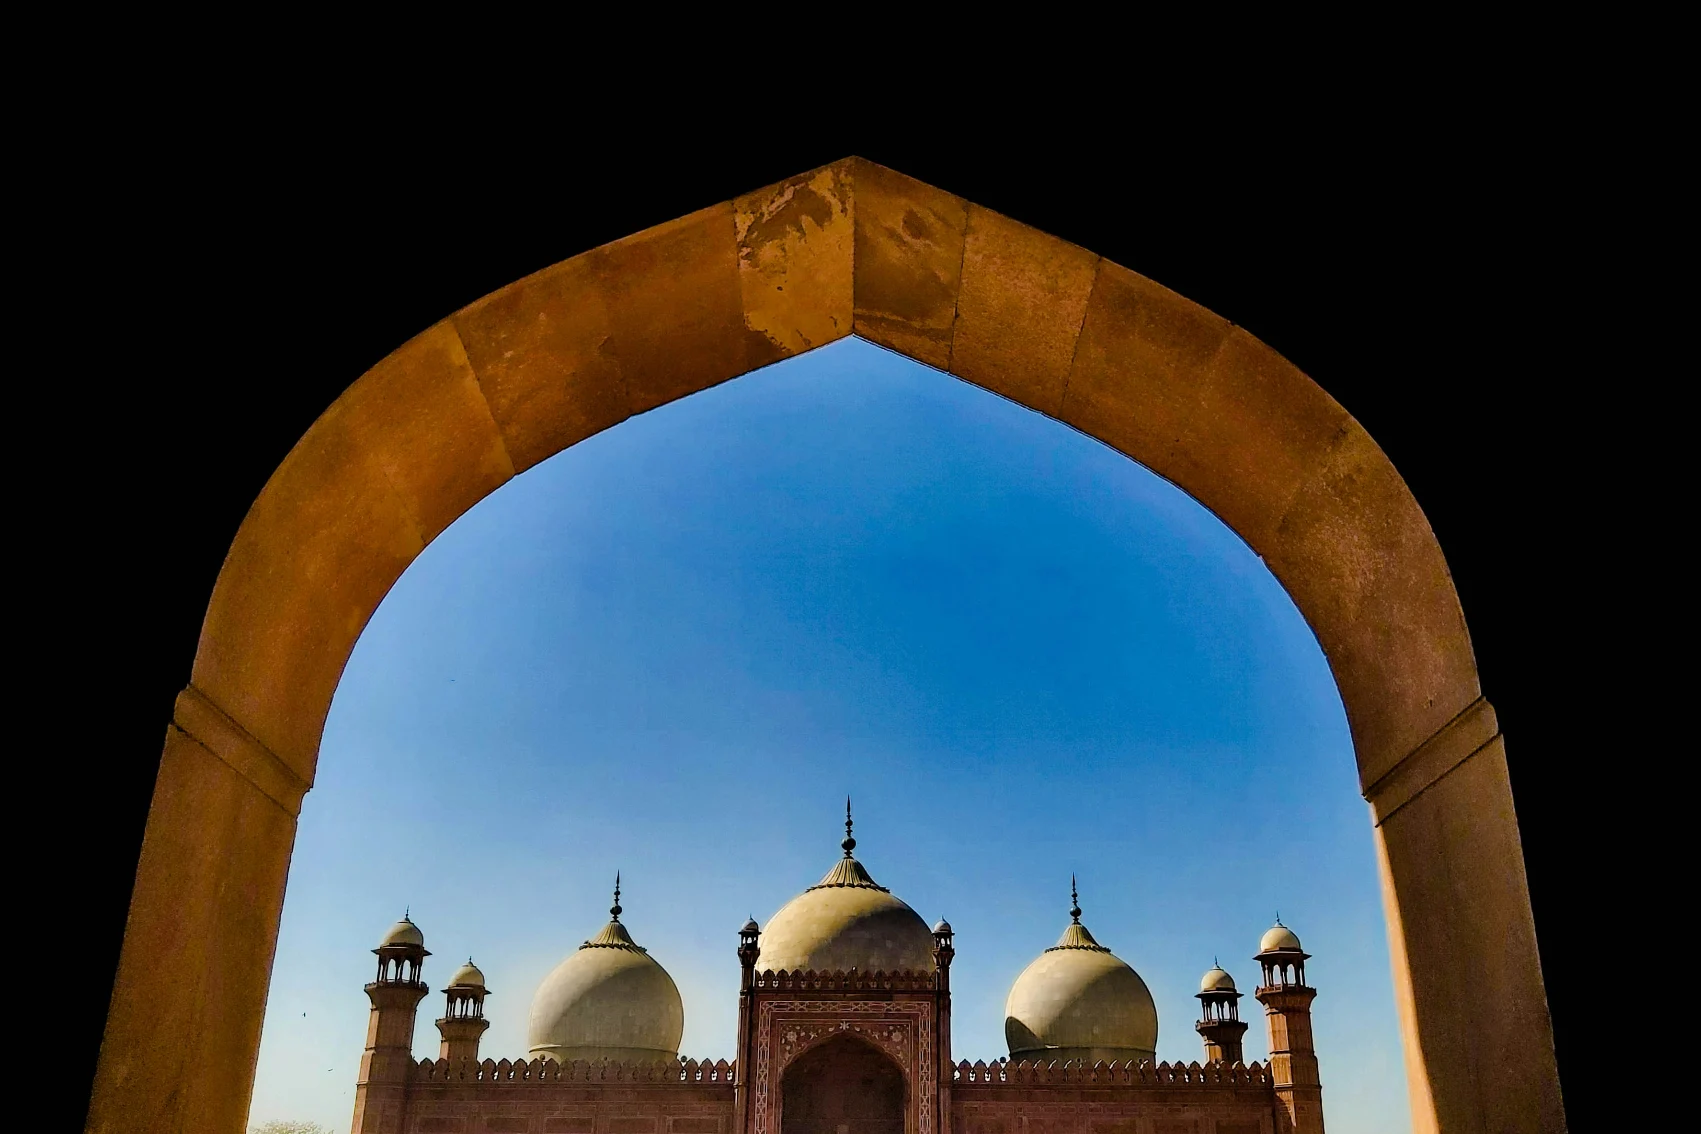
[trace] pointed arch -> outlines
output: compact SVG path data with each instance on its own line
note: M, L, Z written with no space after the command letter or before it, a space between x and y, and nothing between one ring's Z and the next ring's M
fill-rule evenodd
M1244 330L1124 267L886 168L849 158L582 254L503 288L420 333L360 378L313 424L266 484L234 540L208 606L192 674L167 731L96 1078L88 1128L243 1129L294 829L332 695L356 638L392 583L450 522L519 472L628 417L853 333L1090 434L1180 486L1234 529L1270 565L1318 637L1344 700L1377 842L1417 1130L1562 1129L1563 1110L1515 816L1497 720L1482 693L1462 612L1437 540L1400 476L1367 433L1312 380Z

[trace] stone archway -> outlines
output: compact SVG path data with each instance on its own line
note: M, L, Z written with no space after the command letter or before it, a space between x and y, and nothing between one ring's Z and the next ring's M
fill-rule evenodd
M852 1036L837 1036L808 1050L787 1066L781 1080L779 1134L906 1134L907 1088L902 1070L871 1044Z
M1341 689L1379 848L1416 1128L1465 1131L1562 1129L1559 1083L1503 749L1442 553L1417 503L1375 442L1318 386L1244 330L1119 265L882 167L850 158L594 250L516 282L423 331L351 385L294 447L246 516L213 591L192 673L167 732L91 1102L89 1130L241 1130L245 1117L297 812L314 775L320 733L343 666L367 619L411 560L456 517L517 473L625 418L852 333L979 385L1091 435L1174 482L1219 516L1265 559L1316 633Z

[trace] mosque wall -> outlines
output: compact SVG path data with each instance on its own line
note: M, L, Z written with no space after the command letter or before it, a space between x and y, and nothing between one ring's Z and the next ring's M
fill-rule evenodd
M1277 1134L1275 1100L1268 1069L1256 1062L1250 1066L1190 1063L1067 1065L1031 1063L964 1063L955 1065L951 1090L952 1134Z
M451 1066L447 1060L423 1060L417 1066L408 1087L405 1115L398 1134L733 1134L735 1111L733 1063L687 1060L676 1066L569 1063L565 1065L542 1059L529 1061L488 1060Z
M676 1073L672 1067L486 1060L478 1064L425 1060L417 1063L407 1088L405 1108L395 1134L736 1134L735 1065L726 1061L684 1061ZM1278 1134L1275 1100L1269 1070L1259 1063L1234 1067L1173 1063L1097 1066L963 1061L951 1068L949 1130L954 1134Z

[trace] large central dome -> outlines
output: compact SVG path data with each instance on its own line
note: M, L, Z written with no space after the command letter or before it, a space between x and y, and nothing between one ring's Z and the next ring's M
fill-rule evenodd
M856 844L851 834L847 807L846 836L842 844L844 856L820 882L787 903L770 920L759 938L758 967L768 970L846 971L854 969L864 973L906 971L929 973L935 972L934 939L923 919L908 905L877 884L852 854Z

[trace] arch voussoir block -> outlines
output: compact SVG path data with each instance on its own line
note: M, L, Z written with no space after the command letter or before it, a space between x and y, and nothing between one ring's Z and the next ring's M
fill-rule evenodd
M853 168L856 203L854 252L855 332L860 336L939 369L949 370L969 208L962 199L872 163L857 161Z

